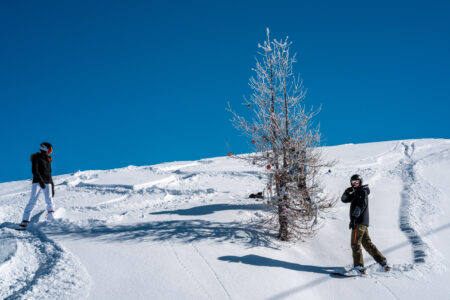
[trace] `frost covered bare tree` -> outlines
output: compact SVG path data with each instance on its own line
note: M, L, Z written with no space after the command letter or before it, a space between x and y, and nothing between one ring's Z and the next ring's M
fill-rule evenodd
M233 115L232 124L249 138L254 148L254 152L240 157L254 165L266 168L268 173L268 182L265 194L269 204L274 206L274 213L270 221L275 222L279 227L279 239L285 241L291 239L301 238L314 233L318 227L316 226L318 214L332 207L336 201L324 196L322 186L318 179L318 175L324 167L329 167L333 163L325 162L318 147L321 137L318 126L314 127L312 119L320 111L312 109L307 110L303 104L306 94L302 81L299 76L295 76L293 67L296 62L296 55L291 55L290 50L291 43L287 38L283 40L271 39L267 28L267 39L263 44L259 44L259 57L256 61L255 74L250 79L249 84L252 90L251 96L245 99L244 105L251 110L252 118L248 119L238 114L229 107L230 111Z

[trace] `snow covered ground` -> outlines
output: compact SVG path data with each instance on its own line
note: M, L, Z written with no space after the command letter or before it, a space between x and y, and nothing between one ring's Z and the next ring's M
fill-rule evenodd
M370 233L373 241L393 266L391 273L378 273L372 259L364 251L365 263L373 271L365 278L337 278L330 273L352 264L348 223L348 205L338 202L332 212L321 218L322 228L316 236L303 242L281 243L255 222L255 217L268 213L263 201L248 199L248 195L262 190L265 184L265 170L240 165L241 161L226 157L102 171L87 171L55 177L57 220L51 223L45 221L44 202L41 198L34 212L31 227L26 232L14 231L30 195L30 180L0 184L0 298L5 299L344 299L450 299L450 181L447 173L450 168L450 140L426 139L324 147L327 158L340 160L330 173L324 170L322 178L329 194L340 197L353 173L360 173L371 188L370 203L371 220Z

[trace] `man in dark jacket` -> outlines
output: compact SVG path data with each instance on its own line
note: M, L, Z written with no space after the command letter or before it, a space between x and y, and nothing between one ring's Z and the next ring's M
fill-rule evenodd
M52 144L44 142L40 146L40 152L36 153L31 156L33 180L32 183L32 189L30 199L24 211L23 220L20 226L25 228L29 222L31 213L36 204L38 198L41 191L43 191L47 207L47 220L53 220L54 206L53 200L54 192L54 186L51 174L51 168L52 158L50 155L53 151Z
M364 248L379 264L383 266L386 271L390 271L386 259L371 241L368 230L369 222L369 204L368 196L370 192L368 185L362 185L362 177L356 174L351 177L351 187L347 188L341 198L342 202L347 203L351 203L350 208L350 221L349 228L352 229L351 236L351 245L353 256L354 267L362 273L365 273L365 271L361 245L362 244Z

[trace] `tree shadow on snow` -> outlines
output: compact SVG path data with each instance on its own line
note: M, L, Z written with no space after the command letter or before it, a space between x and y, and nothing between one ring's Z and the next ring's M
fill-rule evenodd
M156 215L173 214L185 216L198 216L203 215L212 214L219 211L238 210L268 210L267 205L261 204L245 204L240 205L222 204L213 204L211 205L207 205L189 208L190 209L181 209L169 211L164 211L151 213L152 215Z
M236 263L242 263L255 266L283 268L291 270L298 271L314 273L332 275L333 272L340 272L344 271L344 267L323 267L319 266L305 265L294 263L287 262L269 258L257 255L247 255L242 257L236 256L223 256L218 258L219 260L224 261Z
M55 222L44 226L43 230L52 236L60 236L66 238L82 239L83 238L93 238L108 241L126 242L127 241L135 242L154 241L152 242L176 241L184 243L188 243L206 240L213 240L217 242L227 241L227 242L244 244L249 247L266 247L276 249L278 248L274 241L275 235L268 232L262 227L255 223L221 222L214 222L203 220L175 220L171 221L159 221L126 225L107 225L99 221L92 221L84 225L77 225L73 223L63 222Z

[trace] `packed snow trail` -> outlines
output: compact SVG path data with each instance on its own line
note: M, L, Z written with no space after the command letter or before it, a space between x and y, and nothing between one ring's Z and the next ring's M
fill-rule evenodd
M415 190L415 188L417 177L414 170L415 162L412 157L414 153L415 147L414 143L408 145L403 143L405 158L400 161L399 166L400 171L404 185L403 190L401 195L402 199L400 209L400 228L405 234L409 240L412 246L414 258L414 263L424 263L427 256L428 245L423 240L416 230L413 228L411 220L411 207L413 204L414 199L419 197L419 191Z

